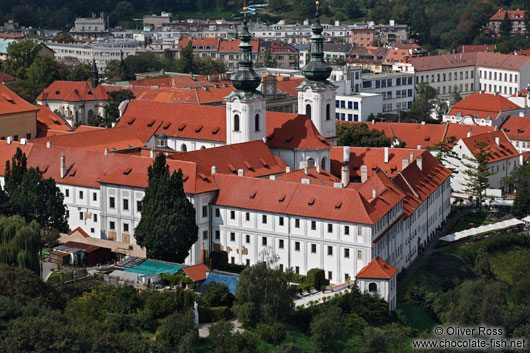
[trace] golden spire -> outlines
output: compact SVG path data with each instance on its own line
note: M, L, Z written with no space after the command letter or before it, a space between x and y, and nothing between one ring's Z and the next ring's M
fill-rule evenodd
M316 10L318 11L319 6L320 2L317 0L315 4L316 4Z
M247 11L246 0L244 0L244 5L243 10L244 16L246 19Z

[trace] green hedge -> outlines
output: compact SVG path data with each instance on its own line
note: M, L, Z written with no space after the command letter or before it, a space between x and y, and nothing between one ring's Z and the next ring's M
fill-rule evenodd
M310 269L307 273L307 282L313 285L314 289L321 290L323 286L327 286L329 284L329 280L326 279L324 270L316 268L312 269Z
M211 323L212 321L217 322L223 320L231 320L234 316L230 309L226 306L221 306L217 307L212 307L208 308L204 307L199 307L199 323Z

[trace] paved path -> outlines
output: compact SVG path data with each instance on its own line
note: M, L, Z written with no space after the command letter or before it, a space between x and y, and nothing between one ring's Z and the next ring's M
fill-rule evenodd
M41 269L42 269L41 273L41 277L45 282L51 271L51 269L57 270L57 265L53 263L47 262L41 262Z
M450 217L445 224L435 236L424 250L422 254L418 256L414 262L408 267L405 275L398 281L397 288L398 291L402 289L405 285L412 277L415 273L432 253L441 250L439 249L435 249L438 242L438 238L443 234L445 235L446 232L464 216L470 213L476 212L478 209L469 209L464 211L457 213Z

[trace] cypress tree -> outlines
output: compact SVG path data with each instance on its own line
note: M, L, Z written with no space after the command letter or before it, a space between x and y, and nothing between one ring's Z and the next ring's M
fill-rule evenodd
M463 165L467 168L464 170L465 178L465 191L475 198L477 200L480 214L482 210L482 203L484 199L484 192L489 186L488 176L495 174L495 173L489 171L487 165L490 157L490 153L486 151L487 143L483 141L475 142L475 147L478 148L478 152L474 154L474 159L466 156L467 162L463 162Z
M186 259L192 246L198 239L198 228L195 221L195 209L184 193L182 171L174 172L170 175L169 168L166 164L165 156L160 153L155 159L152 166L148 166L148 185L142 203L142 217L135 231L135 237L138 244L147 249L147 256L150 258L181 263Z

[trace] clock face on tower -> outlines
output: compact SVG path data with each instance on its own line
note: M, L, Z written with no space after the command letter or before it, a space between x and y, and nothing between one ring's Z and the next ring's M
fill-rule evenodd
M275 93L274 90L274 86L272 84L268 84L266 87L266 95L273 95Z

